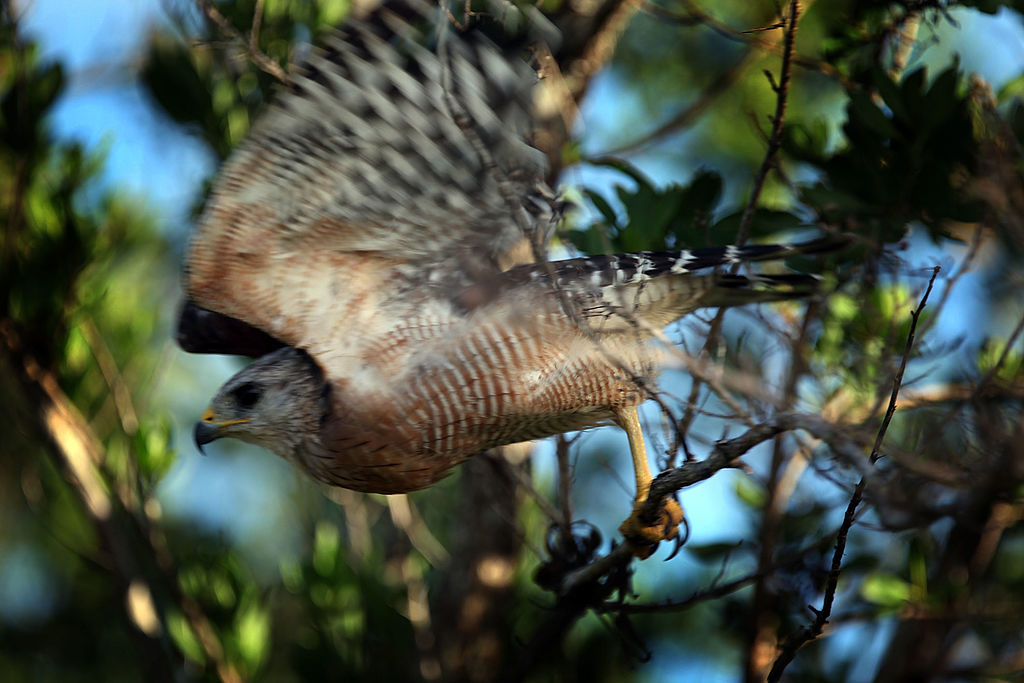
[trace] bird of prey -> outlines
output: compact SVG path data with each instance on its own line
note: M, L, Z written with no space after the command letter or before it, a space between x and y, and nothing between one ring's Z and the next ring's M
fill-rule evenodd
M802 275L743 276L728 272L733 264L780 258L816 249L818 243L711 248L587 257L506 267L511 252L524 241L542 247L558 220L560 205L545 185L545 157L528 143L534 72L520 59L476 31L438 30L437 7L407 0L385 5L334 34L303 64L222 169L190 243L183 278L187 297L177 335L185 351L244 354L257 359L224 384L194 429L197 445L227 436L262 445L328 484L366 492L397 493L430 487L460 462L493 447L615 422L627 432L636 473L636 507L621 529L641 557L675 533L683 512L671 499L658 521L640 521L638 513L652 480L636 409L645 398L656 368L650 341L658 330L696 309L781 300L808 294L814 280Z

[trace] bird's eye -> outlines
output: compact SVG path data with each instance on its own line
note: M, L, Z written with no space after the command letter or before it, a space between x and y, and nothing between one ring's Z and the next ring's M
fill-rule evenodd
M261 396L261 389L255 384L250 382L242 385L233 390L232 394L237 404L241 407L247 409L253 407L257 402Z

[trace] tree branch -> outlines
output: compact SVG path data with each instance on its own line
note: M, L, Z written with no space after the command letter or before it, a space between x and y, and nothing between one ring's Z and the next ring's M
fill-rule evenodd
M789 14L785 21L785 33L780 78L777 86L773 84L773 88L777 94L775 114L772 118L772 128L766 153L761 166L755 178L753 188L742 217L735 243L742 246L749 237L754 213L768 174L776 162L775 158L781 145L782 132L788 97L788 91L791 78L792 63L799 16L799 4L797 0L791 0Z
M280 65L265 54L258 50L258 34L262 19L261 15L262 1L257 2L252 31L248 39L214 6L210 0L195 0L197 7L204 14L225 34L234 42L238 44L252 62L260 69L285 84L290 83L290 79Z
M665 498L681 489L709 478L720 470L736 466L736 461L754 447L786 431L803 430L825 443L845 462L862 456L864 446L850 437L848 427L830 423L815 415L799 413L785 413L773 417L751 428L738 437L717 442L709 456L705 460L689 462L662 472L652 482L649 497L641 511L642 518L654 519L660 513ZM568 595L585 585L601 579L614 569L627 563L634 557L626 545L620 545L607 554L582 567L565 575L559 585L558 594Z
M815 619L807 626L786 640L775 660L767 679L770 683L780 680L785 668L791 663L799 649L820 636L831 615L841 571L841 565L849 532L854 522L867 482L863 477L856 486L846 509L843 520L836 535L836 543L825 589L821 609L810 608L815 614ZM912 351L918 322L940 270L939 266L935 266L931 277L916 310L911 312L911 323L899 368L894 378L889 405L874 443L870 458L871 463L877 462L880 447L887 431L894 413L906 366Z

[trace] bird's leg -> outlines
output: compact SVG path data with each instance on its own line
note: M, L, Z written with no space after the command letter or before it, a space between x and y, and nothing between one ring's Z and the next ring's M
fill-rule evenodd
M629 407L618 410L617 421L627 434L636 478L636 496L632 514L620 525L619 529L637 557L643 559L651 555L660 541L674 539L678 534L678 528L684 517L682 509L678 502L670 497L663 501L662 507L652 519L647 519L642 513L651 485L652 477L636 407Z

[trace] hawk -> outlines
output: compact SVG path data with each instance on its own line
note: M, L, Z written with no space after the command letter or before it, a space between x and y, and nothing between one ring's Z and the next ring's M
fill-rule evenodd
M545 184L545 158L528 143L534 73L524 62L476 31L444 30L435 5L409 0L377 8L366 20L350 22L310 56L225 164L197 225L185 260L186 303L179 322L178 341L187 352L237 353L257 359L223 385L194 429L198 446L226 436L262 445L326 483L365 492L399 493L431 486L468 457L494 447L615 422L627 432L636 472L636 508L622 529L641 557L675 533L683 513L671 499L654 527L637 517L652 480L636 410L646 395L658 356L649 343L658 330L695 309L780 300L808 294L814 279L801 275L737 276L720 267L814 251L819 243L712 248L578 258L505 267L518 244L544 245L558 219L560 205Z

